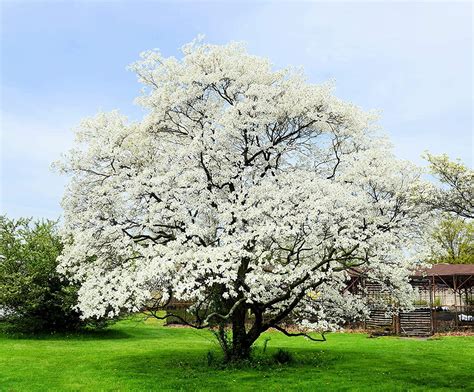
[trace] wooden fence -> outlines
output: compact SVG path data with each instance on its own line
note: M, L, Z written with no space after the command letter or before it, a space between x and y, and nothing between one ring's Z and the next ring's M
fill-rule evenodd
M366 321L366 328L369 329L382 330L388 333L398 334L404 336L430 336L433 332L432 318L431 309L427 308L418 308L409 312L403 312L393 315L387 314L385 309L376 309L372 310L369 317Z
M397 329L396 327L397 333L403 336L429 336L433 334L432 313L430 308L418 308L414 310L409 312L400 312L396 321Z

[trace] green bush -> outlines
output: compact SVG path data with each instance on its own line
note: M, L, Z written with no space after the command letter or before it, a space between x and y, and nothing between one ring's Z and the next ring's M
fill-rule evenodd
M433 306L439 307L443 305L440 297L436 297L433 302Z
M474 306L474 296L472 295L468 296L466 296L466 305L470 306Z
M428 305L428 301L424 300L420 300L422 299L418 300L415 300L413 304L416 305L424 306Z
M278 350L273 356L273 361L274 359L275 363L282 364L287 364L292 362L293 361L293 357L291 353L287 351L282 349L278 349Z
M38 221L34 222L30 219L23 219L13 220L0 215L0 315L8 328L18 331L39 332L51 332L73 330L83 327L87 323L80 319L79 314L73 307L77 301L77 286L71 284L56 272L57 259L62 249L62 244L57 231L57 224L53 221Z

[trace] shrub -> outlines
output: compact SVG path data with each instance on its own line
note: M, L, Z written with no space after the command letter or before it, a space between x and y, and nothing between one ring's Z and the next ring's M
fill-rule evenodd
M62 244L57 231L57 224L53 221L38 221L34 222L30 219L23 219L13 220L0 215L0 315L6 323L7 328L19 331L38 332L51 332L73 330L85 326L86 322L80 319L79 314L73 307L76 303L78 287L71 284L56 272L57 259L62 249Z
M209 366L213 365L216 361L215 355L214 352L210 351L208 351L206 356L207 358L207 362L208 366Z
M440 297L436 297L433 302L433 306L439 307L442 306L442 302Z
M282 349L278 349L278 350L273 356L274 361L279 364L287 364L293 361L293 357L291 353L287 351Z
M428 301L424 300L420 300L422 299L418 300L415 300L413 304L415 305L424 306L428 305Z

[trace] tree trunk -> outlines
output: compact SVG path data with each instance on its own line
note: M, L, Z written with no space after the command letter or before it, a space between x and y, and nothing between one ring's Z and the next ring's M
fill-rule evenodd
M230 361L236 361L245 360L250 358L252 341L248 337L245 326L246 312L246 307L239 307L234 313L232 319L232 346L229 353L226 353L227 359Z

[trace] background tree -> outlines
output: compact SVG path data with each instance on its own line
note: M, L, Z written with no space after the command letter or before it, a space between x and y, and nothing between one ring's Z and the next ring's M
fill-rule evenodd
M442 186L438 188L433 189L427 200L430 205L435 208L449 213L453 213L463 218L474 219L474 171L459 161L451 161L446 154L437 156L426 153L426 158L430 164L431 171L439 180Z
M449 214L445 214L433 231L432 235L434 242L430 258L430 263L472 264L474 264L474 222L455 216Z
M124 310L135 311L145 308L152 314L172 298L194 302L195 328L217 327L216 334L228 360L249 358L252 345L262 332L272 327L290 336L307 336L306 331L334 329L345 315L365 312L364 298L343 291L350 267L365 266L370 277L377 277L403 305L411 302L408 268L415 266L407 256L425 221L425 208L414 202L422 184L413 166L394 157L387 142L376 133L375 116L334 97L330 85L309 85L300 73L289 70L273 71L268 60L249 55L240 44L217 46L194 42L183 47L183 59L166 58L156 51L146 52L132 68L145 86L144 95L137 100L150 111L141 122L130 123L115 111L84 120L77 132L77 146L58 167L72 177L63 202L65 213L64 235L73 236L74 242L66 246L59 269L81 283L78 303L85 317L112 316ZM289 322L301 325L302 332L291 334L284 325Z
M56 271L57 259L62 249L62 244L56 229L56 223L52 221L41 221L33 222L29 219L11 220L2 215L0 223L0 306L6 315L6 319L16 327L37 331L52 331L78 328L81 323L78 312L71 310L77 299L77 289L61 279Z
M35 332L72 330L84 326L85 322L81 320L77 311L73 309L77 302L77 286L71 284L56 272L57 260L63 247L60 237L57 232L57 223L53 221L38 221L34 222L30 219L9 219L5 216L0 216L0 309L4 315L3 319L16 330L25 330Z

